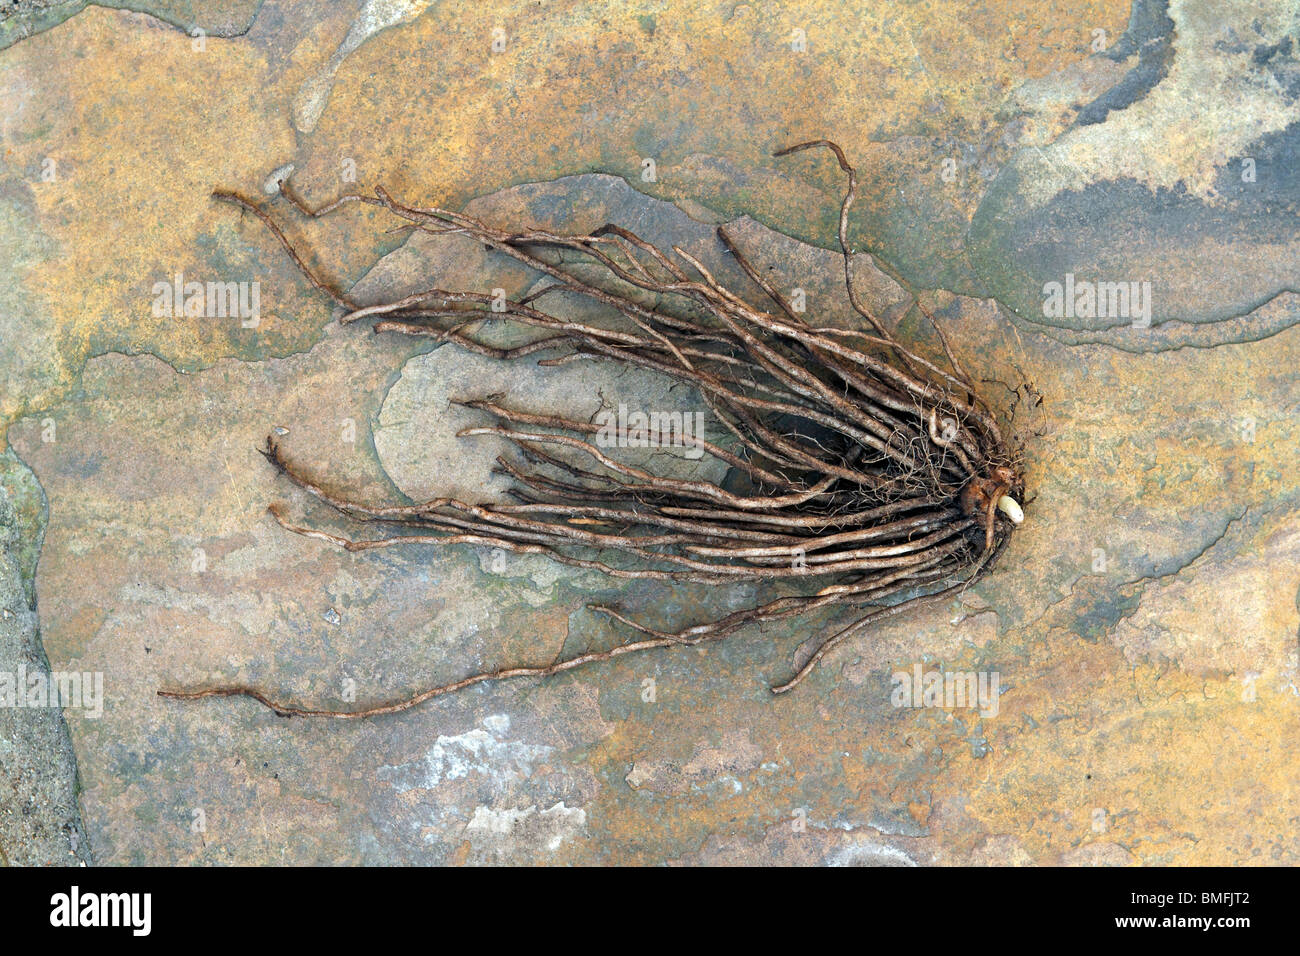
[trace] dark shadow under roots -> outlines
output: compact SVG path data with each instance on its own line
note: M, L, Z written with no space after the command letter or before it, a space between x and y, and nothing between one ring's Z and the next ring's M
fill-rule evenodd
M582 236L503 230L445 209L409 207L378 187L374 196L349 195L311 211L281 182L281 192L303 215L320 216L353 201L382 207L416 230L467 235L550 277L550 285L518 301L500 302L480 293L432 288L385 304L359 307L315 275L265 210L232 192L213 194L259 217L315 287L348 310L341 323L372 320L374 332L427 337L501 360L548 352L541 365L600 360L645 369L691 386L729 436L726 446L699 440L702 451L729 466L731 479L723 484L673 477L630 464L596 441L597 425L509 406L500 395L460 401L493 417L495 425L465 429L460 436L495 435L514 445L517 458L498 457L497 470L514 480L507 503L475 504L445 497L405 506L377 506L328 491L268 440L263 454L279 473L359 529L350 537L290 523L275 505L269 510L285 529L353 551L424 544L471 544L532 555L619 578L701 583L766 582L803 591L677 631L657 631L605 606L589 606L637 633L628 642L552 662L480 672L389 703L348 711L299 707L239 685L158 692L173 699L249 696L281 715L357 719L398 712L475 684L515 677L543 677L640 651L717 640L748 624L849 605L867 611L823 641L785 682L771 689L779 695L797 686L833 648L889 616L955 596L988 569L1007 541L1024 499L1021 450L1009 446L942 329L912 294L912 305L932 323L944 348L946 368L907 348L864 306L854 289L847 223L857 186L856 173L837 145L821 139L782 150L780 156L816 147L830 150L849 179L837 230L850 302L869 328L853 331L812 325L752 266L723 227L717 237L770 302L760 309L721 285L701 262L677 247L671 255L614 224ZM560 319L538 307L547 294L577 295L611 307L618 319L601 326ZM497 322L538 329L537 339L512 349L489 345L478 333ZM599 264L607 281L583 281L561 259Z

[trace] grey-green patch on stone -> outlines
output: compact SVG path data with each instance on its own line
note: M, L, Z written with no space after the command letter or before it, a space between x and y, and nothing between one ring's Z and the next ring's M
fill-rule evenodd
M5 452L0 473L0 674L9 689L0 710L0 776L9 789L0 810L0 860L12 865L71 865L92 860L80 819L77 769L62 710L49 704L49 687L53 686L51 671L39 638L36 608L27 588L33 570L31 540L39 540L39 527L32 514L34 480L11 453ZM46 688L41 702L33 706L29 691L33 686Z
M0 12L0 50L59 24L91 5L146 13L196 36L235 37L247 32L264 0L98 0L92 4L86 0L11 0Z

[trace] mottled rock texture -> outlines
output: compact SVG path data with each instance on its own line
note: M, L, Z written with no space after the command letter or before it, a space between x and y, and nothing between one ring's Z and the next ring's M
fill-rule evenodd
M68 752L55 711L3 735L0 847L11 861L183 862L770 863L858 865L1300 863L1300 777L1289 742L1300 736L1300 484L1297 480L1296 142L1300 125L1296 4L1133 3L697 3L637 0L510 5L462 0L152 4L144 14L81 4L22 4L0 27L0 426L8 431L0 592L16 623L0 624L0 671L44 654L54 669L104 673L103 717L67 709ZM286 171L311 203L377 184L408 200L467 208L490 222L582 231L610 220L704 255L739 292L757 297L712 238L711 225L727 221L775 285L805 290L810 314L852 326L833 243L842 177L824 153L774 159L776 148L823 135L838 140L857 164L863 187L852 221L861 293L905 337L937 355L934 332L905 316L904 281L919 287L996 403L1027 381L1012 427L1027 443L1028 518L994 572L951 605L902 616L836 651L796 693L775 700L767 689L837 617L750 627L714 646L632 656L544 682L492 683L397 716L350 724L281 719L249 701L164 702L157 688L239 680L307 704L357 706L522 657L541 662L622 636L585 604L615 603L654 623L692 621L755 601L752 589L640 586L470 547L412 547L353 555L283 531L265 511L270 501L325 525L332 520L274 474L255 449L279 427L286 454L334 487L393 502L448 486L494 494L484 451L456 438L448 397L506 390L515 404L691 401L644 377L491 363L340 324L256 220L206 198L215 186L262 196L322 273L366 302L435 284L526 291L537 277L458 237L415 241L369 207L306 222L265 189ZM894 707L891 676L917 666L1000 675L998 710ZM184 279L259 284L258 320L158 314L155 285ZM1148 282L1150 314L1049 314L1046 285ZM85 839L75 829L73 753ZM29 804L37 823L11 826Z
M6 706L0 709L0 783L4 799L0 804L0 861L13 865L68 865L91 859L77 805L77 770L61 710L44 706L26 706L34 682L37 689L49 687L50 667L38 638L37 616L32 597L34 543L39 543L42 502L30 472L9 455L0 460L0 662L0 666L14 681ZM48 692L40 692L41 702L48 701Z

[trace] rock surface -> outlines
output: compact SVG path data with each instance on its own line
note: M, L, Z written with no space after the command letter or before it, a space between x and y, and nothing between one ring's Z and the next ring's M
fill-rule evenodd
M848 13L840 4L543 3L503 12L486 3L267 0L138 13L89 6L52 26L27 8L21 38L0 24L0 344L0 426L7 429L0 570L0 673L25 662L104 676L103 716L67 707L68 749L55 710L5 712L0 852L21 861L376 863L1219 864L1300 862L1300 774L1287 743L1300 733L1300 505L1294 228L1297 5L1267 1L1242 14L1201 2L967 5L929 2ZM755 601L752 589L642 586L471 547L408 547L354 554L282 531L265 506L330 527L333 520L274 474L256 451L269 433L329 487L394 502L448 488L491 498L488 453L456 439L445 399L475 389L591 415L602 401L690 402L648 378L494 363L332 321L335 315L254 218L205 198L214 186L262 196L320 273L366 302L436 284L516 293L538 278L461 238L411 239L373 209L353 206L311 222L263 192L277 170L313 203L361 185L470 211L490 221L575 231L612 221L706 256L727 283L758 299L712 238L711 224L728 221L755 263L782 289L804 289L811 314L852 326L833 240L842 180L827 154L772 158L774 148L822 135L837 139L859 166L855 275L867 302L920 348L938 354L935 334L908 314L901 281L918 285L993 400L1016 401L1014 429L1027 443L1028 518L994 573L951 605L902 616L836 651L798 692L775 700L767 690L837 617L749 627L718 645L631 656L546 681L491 683L399 715L356 723L281 719L248 700L165 702L158 688L243 680L302 703L343 706L401 697L433 682L518 659L545 661L623 636L584 605L611 602L652 623L702 619ZM894 706L894 675L917 667L1000 675L997 709ZM1046 283L1151 282L1150 328L1130 315L1048 315ZM259 284L257 321L167 314L156 300L179 272L188 280Z
M0 712L0 779L6 784L0 818L0 862L15 865L74 865L91 859L77 804L77 770L61 710L49 707L50 667L38 638L37 614L31 596L32 573L23 539L38 537L32 497L39 494L28 472L9 455L1 462L0 483L0 656L5 673L0 680L13 679ZM94 705L102 709L102 699Z

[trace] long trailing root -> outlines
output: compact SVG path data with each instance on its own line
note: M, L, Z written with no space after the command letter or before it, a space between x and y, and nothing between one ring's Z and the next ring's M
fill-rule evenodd
M923 603L950 599L988 570L1022 515L1021 452L1006 445L993 414L960 364L944 331L913 291L911 306L931 321L941 340L947 369L904 346L864 305L855 290L847 220L856 194L857 174L838 145L821 139L781 150L779 156L821 147L830 150L849 179L837 228L849 301L869 331L813 326L762 276L723 227L718 240L777 310L759 309L722 285L699 259L676 247L671 255L614 224L582 236L503 230L451 210L406 206L378 187L373 196L351 194L312 211L282 182L281 193L302 213L316 217L355 201L385 209L409 227L434 234L462 233L529 266L551 281L527 297L506 303L482 293L432 288L385 303L360 307L313 272L266 210L230 192L213 194L255 214L268 227L311 283L345 309L343 324L372 319L374 332L427 337L502 360L553 352L540 365L599 360L649 370L690 386L730 437L724 444L694 438L695 449L731 469L727 485L664 475L618 458L593 423L509 407L499 395L461 400L496 423L463 430L461 436L493 435L513 445L521 461L498 457L496 469L514 480L510 503L474 504L446 497L408 505L372 505L330 492L289 461L270 437L263 454L292 483L370 534L352 537L291 523L274 505L270 511L285 529L353 551L419 544L469 544L532 555L617 578L712 584L759 582L812 588L676 631L655 630L609 607L588 605L641 635L638 639L546 663L479 672L390 703L349 711L297 707L242 685L158 692L169 699L248 696L281 715L356 719L395 713L474 684L514 677L544 677L639 651L718 640L748 624L850 605L870 610L823 641L774 694L796 687L831 650L877 622ZM599 325L563 319L540 309L541 299L556 295L580 297L611 308L618 319ZM535 340L508 348L491 345L479 332L500 322L535 329ZM600 266L606 281L583 279L571 267L579 262ZM645 443L663 436L621 434L616 445Z

